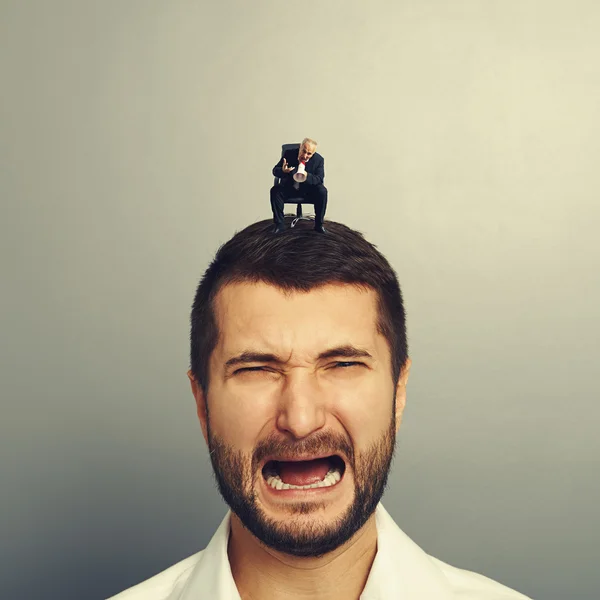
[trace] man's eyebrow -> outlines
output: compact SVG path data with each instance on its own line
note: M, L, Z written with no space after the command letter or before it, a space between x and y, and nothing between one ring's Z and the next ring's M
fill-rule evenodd
M249 350L241 353L227 360L225 363L226 368L241 364L257 362L262 363L271 363L284 364L286 361L274 354ZM351 345L344 345L342 346L334 347L320 353L317 359L321 360L338 357L349 358L372 358L372 355L367 351Z
M240 364L256 362L283 363L282 360L274 354L255 351L246 351L227 360L224 367L231 367Z
M326 350L319 355L319 359L325 359L338 357L349 358L372 358L372 355L366 350L349 345L343 345Z

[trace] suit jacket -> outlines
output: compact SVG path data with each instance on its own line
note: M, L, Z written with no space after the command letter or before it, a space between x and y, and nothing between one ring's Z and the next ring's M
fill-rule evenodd
M324 159L320 154L315 152L305 166L307 177L306 181L302 185L322 185L324 180ZM283 172L282 167L284 158L287 162L288 166L298 167L299 163L298 156L298 148L285 151L284 155L274 167L272 172L274 176L281 179L281 184L286 185L290 185L294 183L292 176L296 172L295 170L287 174Z
M378 536L377 553L365 586L359 600L532 600L527 597L482 575L451 566L428 555L403 532L380 503L376 512L376 519ZM187 558L149 579L113 597L108 600L241 600L230 567L227 551L230 529L230 513L228 513L206 549Z

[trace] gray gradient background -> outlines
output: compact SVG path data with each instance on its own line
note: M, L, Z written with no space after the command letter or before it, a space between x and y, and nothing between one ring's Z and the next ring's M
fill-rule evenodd
M406 416L385 505L406 532L430 553L454 565L479 571L540 600L596 599L600 588L598 392L600 280L599 276L600 8L596 0L423 0L407 2L256 2L1 0L1 258L2 264L0 598L5 599L101 599L149 576L204 546L226 510L215 491L187 380L189 308L197 281L218 245L251 221L269 216L268 191L280 144L313 136L325 158L330 217L361 229L389 258L398 272L406 299L413 366Z

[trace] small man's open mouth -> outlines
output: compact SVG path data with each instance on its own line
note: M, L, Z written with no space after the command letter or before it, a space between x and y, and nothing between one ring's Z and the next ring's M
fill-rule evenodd
M304 460L269 460L262 469L263 476L267 484L272 488L278 490L303 490L332 487L336 485L342 478L345 471L345 464L343 459L335 454L327 457Z

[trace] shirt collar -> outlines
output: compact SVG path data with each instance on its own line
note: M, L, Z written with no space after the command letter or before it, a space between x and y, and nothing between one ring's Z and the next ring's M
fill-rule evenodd
M205 548L177 600L241 600L231 570L227 552L230 529L231 512L229 511L223 520L206 548Z
M378 541L377 553L361 596L359 600L380 600L388 598L403 600L451 600L454 596L448 582L440 569L434 564L429 556L400 529L383 506L379 504L376 510L376 521Z
M376 522L378 541L377 553L360 600L380 600L392 597L398 600L451 600L452 593L448 583L440 569L436 567L429 556L398 527L383 505L379 504L376 510ZM197 563L177 600L241 600L232 575L227 553L231 513L228 512Z

